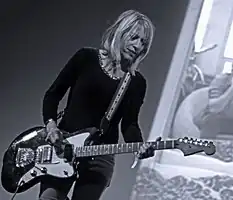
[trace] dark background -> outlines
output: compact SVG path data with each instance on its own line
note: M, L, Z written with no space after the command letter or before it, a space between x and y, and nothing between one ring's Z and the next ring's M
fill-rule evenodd
M117 18L119 14L128 9L135 9L147 15L153 22L156 28L156 32L153 44L150 52L140 69L147 79L148 85L148 89L145 102L140 117L140 123L146 139L148 137L153 118L157 108L163 86L182 24L186 8L188 4L188 0L110 0L60 1L33 1L25 0L23 1L9 0L1 4L0 11L1 24L0 31L0 58L1 68L0 72L1 116L0 124L1 130L1 139L0 143L1 159L5 150L17 134L33 126L42 124L41 111L41 104L44 93L72 54L78 49L84 46L98 47L103 31ZM104 195L103 199L128 199L131 193L132 185L135 181L136 169L131 170L130 165L132 161L132 155L122 155L117 157L117 164L113 180L111 186ZM16 197L16 199L36 199L35 195L36 188ZM1 200L9 199L11 197L1 188L0 193Z

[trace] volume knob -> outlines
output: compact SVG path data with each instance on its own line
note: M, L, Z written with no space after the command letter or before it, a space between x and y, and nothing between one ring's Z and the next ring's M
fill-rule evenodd
M31 170L30 174L32 174L30 175L34 177L38 174L37 173L35 170Z
M68 171L64 170L63 173L64 171L64 175L68 176Z
M41 170L42 173L47 173L47 168L46 167L42 167Z

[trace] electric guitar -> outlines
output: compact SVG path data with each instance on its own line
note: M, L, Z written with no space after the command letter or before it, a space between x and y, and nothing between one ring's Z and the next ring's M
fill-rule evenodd
M59 151L57 147L46 142L45 139L47 134L44 126L38 126L27 130L15 138L6 151L3 158L3 164L1 174L2 185L5 190L11 193L20 193L25 191L35 185L43 179L43 177L50 176L60 178L66 178L74 176L78 176L77 167L79 159L83 157L93 157L101 155L120 154L137 152L143 143L138 142L134 143L110 144L92 144L88 141L98 135L96 129L91 128L72 133L69 133L62 131L64 136L62 151ZM181 150L185 156L195 154L200 152L204 152L208 155L213 155L215 152L215 145L211 142L198 140L186 137L180 139L163 141L147 142L152 145L154 150L177 149Z

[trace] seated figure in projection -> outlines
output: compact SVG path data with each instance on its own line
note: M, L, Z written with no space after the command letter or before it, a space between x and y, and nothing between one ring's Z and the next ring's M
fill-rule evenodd
M103 136L101 142L107 144L113 144L118 142L118 125L121 120L121 129L126 142L143 142L143 137L138 122L138 117L140 109L144 101L144 97L146 92L146 80L138 70L139 65L149 52L153 37L154 28L149 18L143 14L133 10L129 10L121 14L115 22L106 31L103 37L101 49L89 48L82 48L75 53L61 71L56 79L47 91L44 97L43 104L43 119L48 131L48 139L53 143L57 143L62 136L59 129L71 132L90 127L100 127L102 116L103 118L122 78L128 72L130 73L131 81L121 102L111 121L108 129ZM103 192L109 184L112 176L115 162L113 154L105 156L99 156L82 160L79 165L79 177L77 180L64 180L60 181L51 179L43 181L40 188L39 199L44 200L54 199L59 200L64 199L67 195L74 181L75 183L71 200L81 199L90 200L96 200L100 198ZM58 104L69 88L70 90L67 105L63 116L59 124L57 124L57 112ZM154 153L150 146L143 146L137 155L142 159L153 156Z
M232 70L232 64L227 64L224 68L221 74L216 75L208 87L201 88L191 93L181 104L178 109L174 119L174 123L172 129L172 133L173 137L179 137L187 135L199 138L199 137L209 139L223 138L225 136L232 139L233 133L233 88L232 79L233 75Z

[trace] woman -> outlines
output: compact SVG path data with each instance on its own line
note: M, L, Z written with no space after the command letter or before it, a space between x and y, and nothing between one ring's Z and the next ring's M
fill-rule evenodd
M112 26L107 29L103 36L101 49L89 48L83 48L77 51L61 71L56 79L47 91L44 98L43 105L43 119L47 129L48 134L47 139L55 144L61 137L60 129L70 132L89 127L98 127L107 109L121 79L128 70L132 76L131 81L123 99L111 121L109 128L104 134L103 141L106 144L118 143L118 125L121 120L121 130L126 142L139 142L143 141L142 135L138 123L138 117L140 108L143 103L146 90L146 81L139 71L137 71L139 63L143 60L148 53L153 39L153 26L148 17L134 10L130 10L121 14ZM72 200L78 199L95 200L99 199L101 195L110 182L113 173L114 165L114 156L110 155L81 160L79 167L79 178L76 180L72 196ZM74 180L67 180L61 181L49 179L51 180L44 180L41 184L39 199L42 200L55 199L60 200L66 197ZM67 103L64 115L58 126L56 121L58 105L68 89L70 89ZM139 158L146 158L154 155L150 147L144 146L138 154Z

